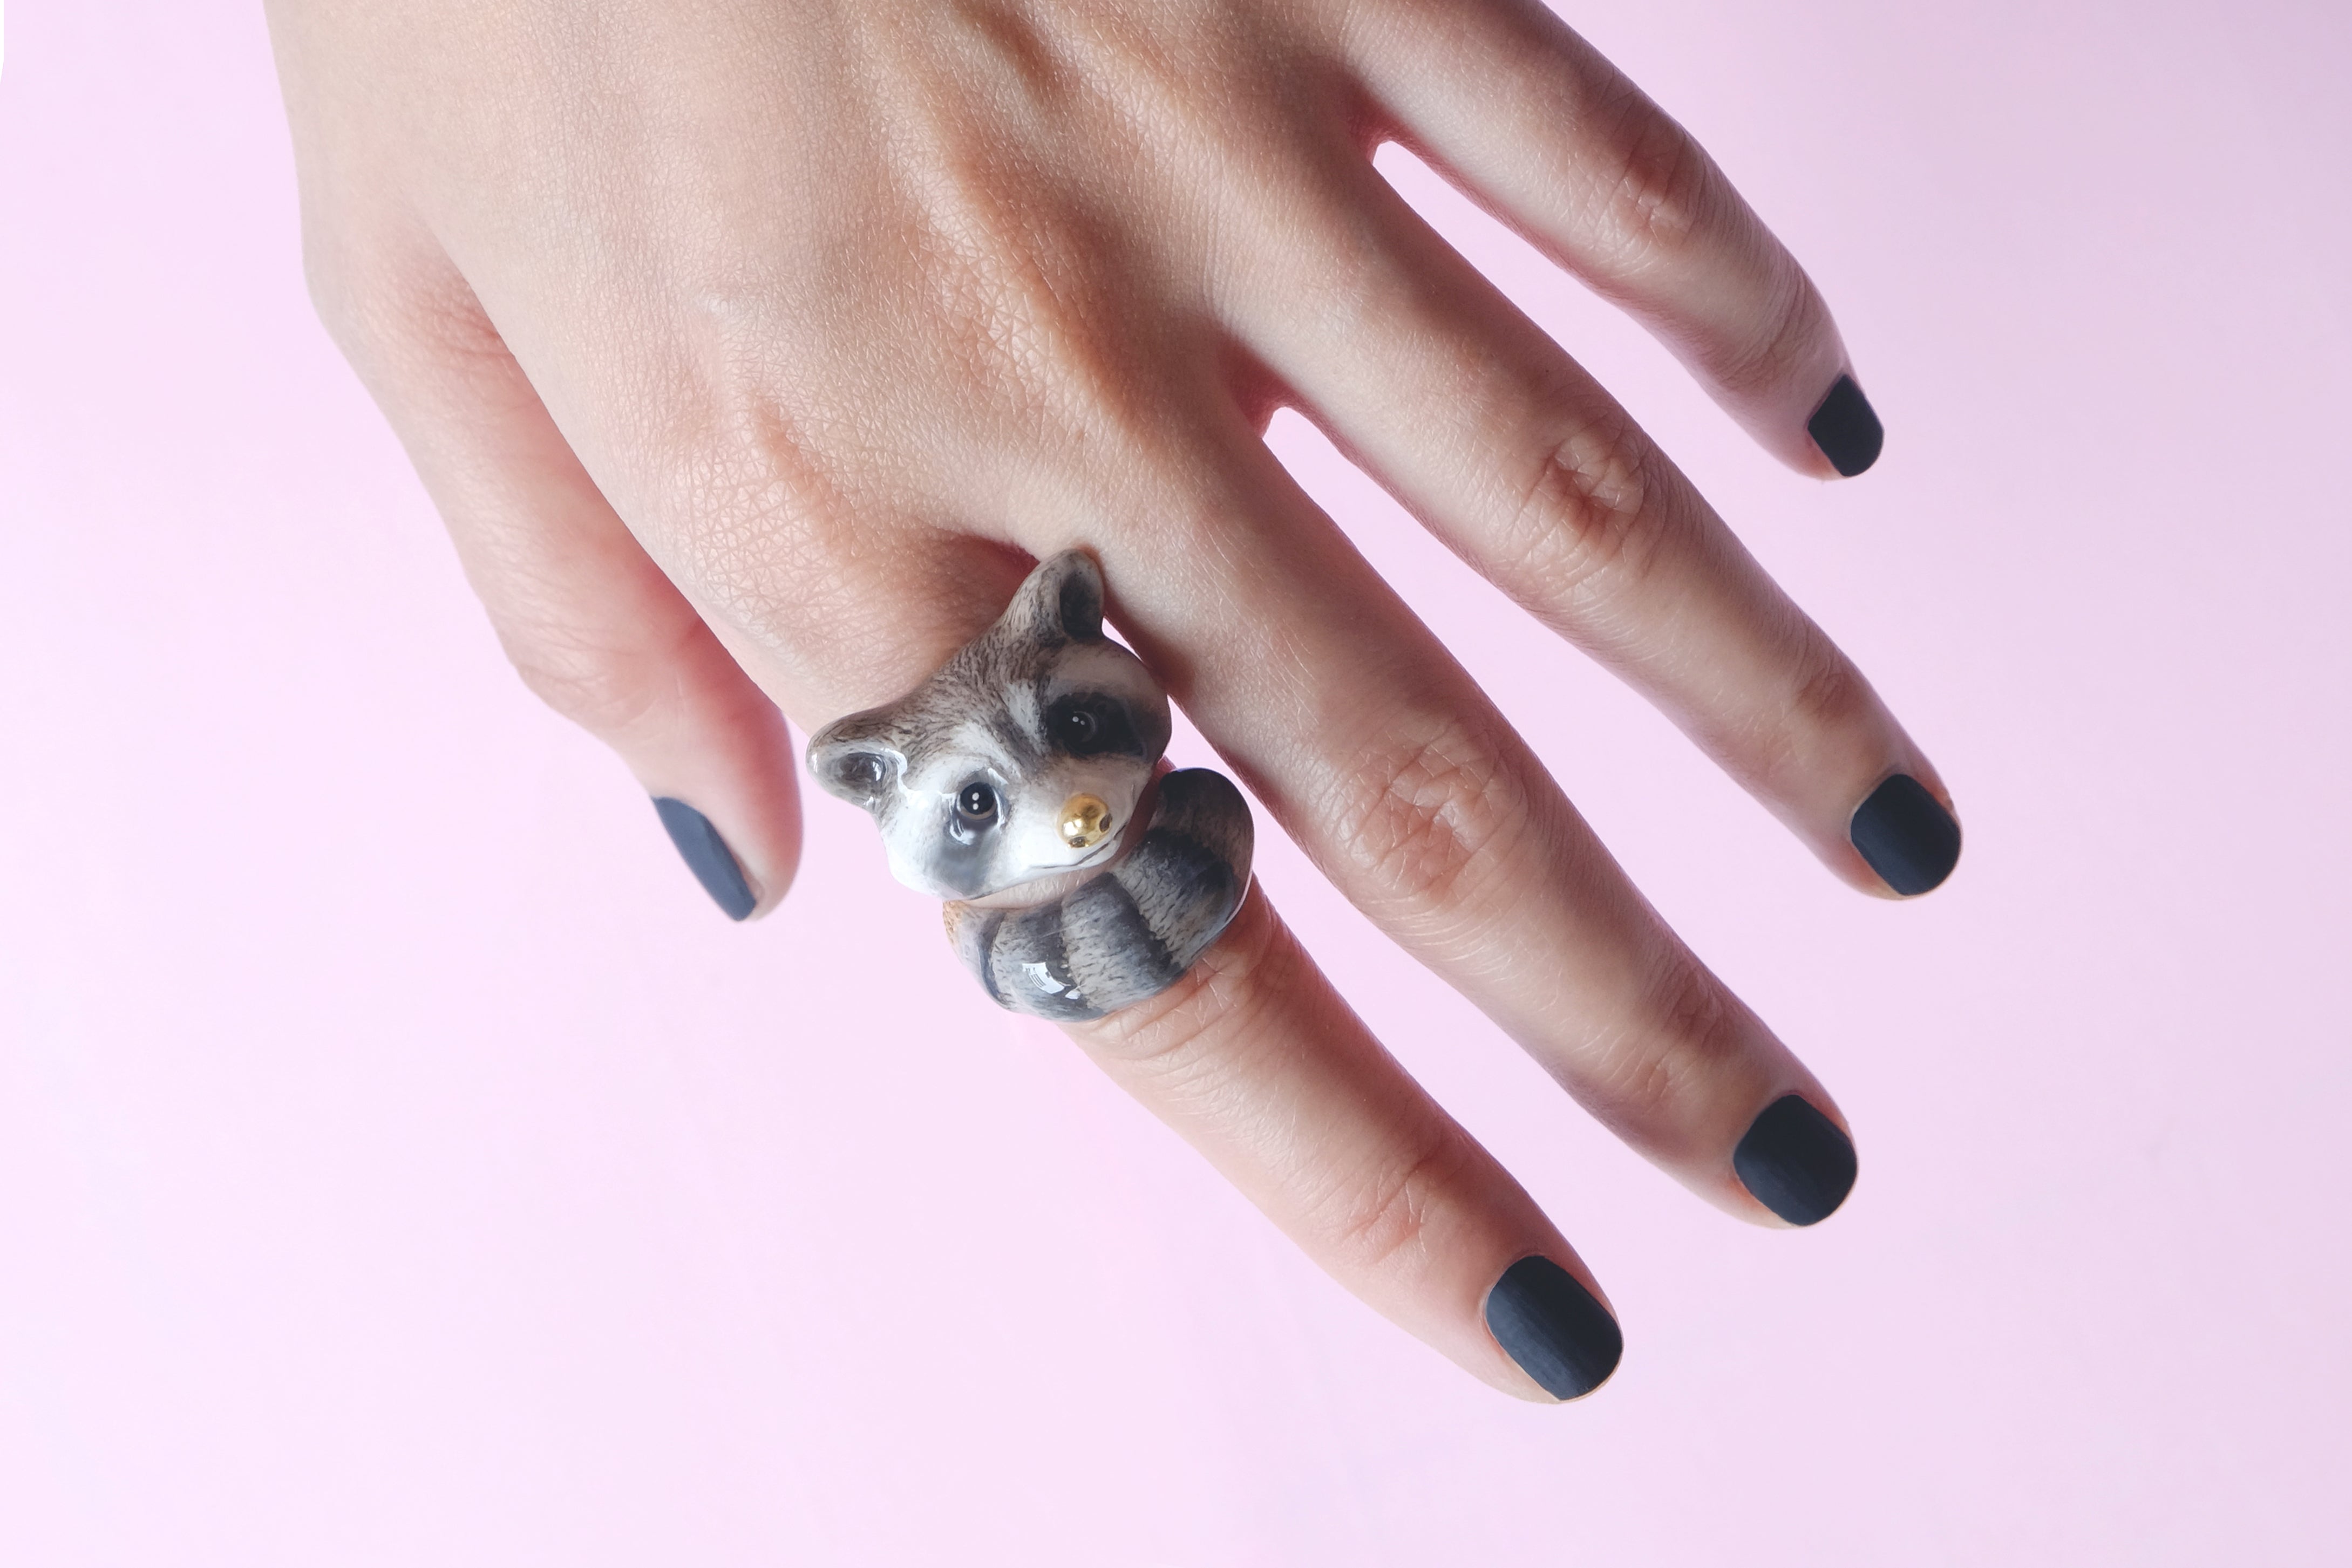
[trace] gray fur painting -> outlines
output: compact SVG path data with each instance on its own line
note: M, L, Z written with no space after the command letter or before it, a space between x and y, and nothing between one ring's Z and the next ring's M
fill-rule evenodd
M811 738L807 760L822 788L870 811L880 829L895 876L943 900L950 942L994 999L1012 1009L1061 1021L1097 1018L1159 993L1183 974L1231 921L1248 885L1254 823L1237 788L1213 769L1158 770L1171 734L1167 697L1139 659L1103 634L1103 578L1092 557L1073 549L1040 563L1000 619L915 690L895 702L839 718Z

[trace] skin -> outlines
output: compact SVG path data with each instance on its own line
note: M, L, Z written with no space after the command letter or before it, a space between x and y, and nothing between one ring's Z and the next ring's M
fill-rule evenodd
M1733 1176L1730 1153L1760 1108L1793 1091L1843 1122L1824 1089L1649 909L1500 712L1270 456L1258 437L1275 409L1299 408L1459 553L1536 616L1641 689L1855 888L1887 894L1845 837L1854 806L1895 770L1947 792L1861 674L1765 575L1687 482L1601 388L1421 221L1372 171L1374 147L1401 141L1657 334L1766 450L1806 475L1833 476L1803 425L1848 357L1806 276L1676 124L1533 0L274 0L269 9L299 165L310 272L320 313L408 446L514 663L535 692L616 747L646 788L708 814L771 909L792 881L801 829L788 717L805 730L904 693L995 617L1034 559L1082 545L1106 568L1112 620L1240 778L1350 900L1524 1045L1594 1116L1700 1195L1746 1220L1778 1224ZM1549 1399L1486 1333L1480 1303L1505 1267L1538 1251L1600 1288L1525 1191L1382 1051L1255 891L1220 943L1170 992L1071 1034L1351 1291L1498 1389Z

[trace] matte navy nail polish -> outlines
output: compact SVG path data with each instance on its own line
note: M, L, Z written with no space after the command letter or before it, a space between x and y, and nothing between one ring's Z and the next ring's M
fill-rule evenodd
M1733 1154L1734 1171L1751 1194L1781 1218L1796 1226L1811 1226L1833 1213L1848 1196L1858 1170L1853 1144L1834 1123L1801 1096L1790 1094L1779 1099L1759 1114Z
M1538 1255L1523 1258L1507 1269L1490 1291L1485 1308L1485 1319L1497 1343L1545 1390L1562 1401L1577 1398L1597 1388L1613 1373L1622 1354L1622 1336L1617 1322L1574 1276L1547 1258Z
M1960 853L1961 835L1958 823L1928 790L1909 775L1896 774L1885 780L1856 810L1850 822L1849 837L1859 853L1895 893L1907 896L1924 894L1943 883L1954 868Z
M653 801L665 830L700 884L730 919L740 922L751 913L757 901L730 848L705 815L684 802L671 798L657 798Z
M1841 374L1808 421L1808 434L1841 476L1851 477L1861 474L1874 465L1884 447L1884 428L1866 397L1850 375Z

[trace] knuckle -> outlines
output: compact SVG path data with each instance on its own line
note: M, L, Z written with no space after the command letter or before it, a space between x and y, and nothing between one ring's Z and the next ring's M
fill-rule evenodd
M1423 1128L1375 1168L1327 1193L1312 1211L1318 1228L1328 1237L1339 1257L1357 1269L1375 1270L1420 1248L1429 1231L1431 1217L1461 1186L1478 1155L1468 1137L1451 1124L1439 1122Z
M423 368L465 368L506 358L505 346L467 285L445 261L396 254L389 247L368 248L312 230L305 235L303 263L306 284L313 308L333 341L364 375L397 374Z
M307 292L314 311L332 340L349 353L352 343L358 339L363 317L349 263L342 248L306 225L302 247L302 267Z
M1663 963L1648 989L1640 1036L1624 1041L1600 1087L1615 1120L1631 1125L1669 1126L1697 1089L1745 1050L1747 1033L1742 1012L1721 983L1685 951L1676 948Z
M1815 287L1792 258L1768 237L1766 241L1777 254L1769 266L1770 279L1749 331L1707 355L1704 368L1721 387L1735 393L1753 392L1779 386L1818 362L1822 351L1829 314Z
M659 702L663 685L634 664L610 652L535 628L528 632L500 631L501 643L513 667L527 688L551 709L596 736L608 739L623 736L642 725Z
M1350 770L1339 818L1339 850L1349 866L1381 888L1384 901L1407 915L1433 915L1470 903L1481 885L1507 863L1512 841L1529 822L1528 791L1493 722L1427 713L1409 721Z
M1790 706L1800 727L1814 731L1831 731L1853 728L1865 719L1875 706L1874 695L1860 671L1816 624L1808 620L1803 622L1801 649L1798 661L1799 679Z
M1612 175L1601 201L1609 228L1631 257L1636 254L1679 253L1700 242L1719 209L1723 183L1711 160L1682 127L1628 83L1620 100L1611 140L1613 156L1605 166Z
M357 241L340 219L331 220L313 204L305 204L301 225L301 261L306 288L315 314L345 356L357 360L361 350L372 345L394 313L383 308L382 281L387 270L375 251Z
M835 479L814 435L767 387L741 377L700 387L700 404L685 428L656 434L646 446L672 457L647 465L639 520L661 558L719 618L773 640L787 656L812 654L818 645L801 646L856 609L860 599L851 589L865 577L855 564L877 553L874 509Z
M1160 361L1148 319L1137 309L1139 258L1075 204L1035 191L1016 197L986 169L952 172L940 181L923 214L931 249L940 259L934 275L932 351L960 363L973 385L988 386L1008 417L1034 427L1088 426L1102 419L1149 428L1149 411L1139 404L1138 389L1153 383L1141 371Z
M1523 480L1495 544L1499 565L1523 598L1532 598L1549 610L1572 604L1603 577L1638 577L1661 543L1660 508L1652 504L1660 490L1654 450L1627 417L1619 413L1582 423L1542 451Z
M1817 624L1801 617L1786 696L1776 710L1759 721L1751 744L1759 775L1769 781L1799 772L1822 752L1824 738L1854 734L1872 726L1877 708L1876 695L1862 674Z

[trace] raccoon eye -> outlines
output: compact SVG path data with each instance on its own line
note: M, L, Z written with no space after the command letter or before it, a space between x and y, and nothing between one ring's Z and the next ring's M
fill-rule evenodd
M1049 739L1066 752L1077 758L1117 753L1141 755L1143 748L1124 703L1114 697L1099 694L1064 696L1051 705L1045 715L1045 727Z
M956 810L959 820L965 826L977 828L988 825L995 820L999 811L999 800L995 790L986 783L974 782L964 787L956 797Z

